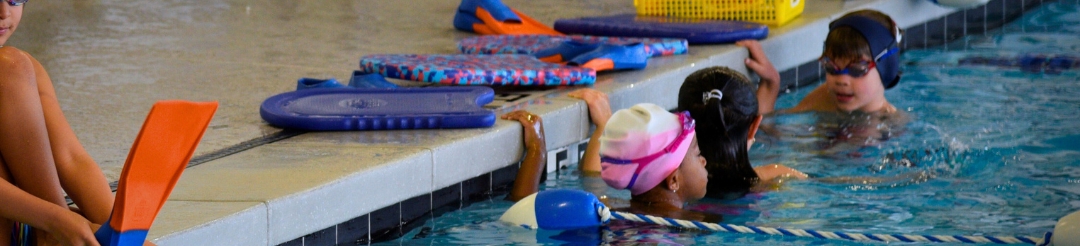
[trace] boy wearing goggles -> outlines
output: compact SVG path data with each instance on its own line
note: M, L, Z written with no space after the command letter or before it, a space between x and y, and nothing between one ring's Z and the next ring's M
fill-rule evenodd
M896 112L896 108L888 102L884 95L884 91L896 85L900 78L899 65L899 43L901 39L901 31L889 16L874 10L862 10L846 14L830 24L830 31L825 41L823 54L819 61L826 74L826 82L816 88L794 107L782 111L787 112L803 112L808 111L849 113L856 112L872 114L888 115ZM748 47L752 57L746 60L747 66L762 77L758 92L760 111L765 114L773 111L780 85L779 75L763 53L759 44L755 41L743 41L738 44Z
M823 136L825 142L813 144L814 150L835 153L876 145L902 131L909 118L906 113L898 111L885 97L884 91L896 85L900 79L899 62L899 44L901 40L901 31L889 16L875 10L861 10L849 13L829 24L830 28L819 63L825 73L825 81L806 95L796 106L779 111L785 113L815 112L819 118L813 134ZM741 41L737 44L747 47L751 57L745 60L747 67L761 76L758 90L759 112L764 115L774 111L777 97L780 89L779 74L765 56L760 44L755 41ZM763 124L762 129L768 132L774 129L770 124Z

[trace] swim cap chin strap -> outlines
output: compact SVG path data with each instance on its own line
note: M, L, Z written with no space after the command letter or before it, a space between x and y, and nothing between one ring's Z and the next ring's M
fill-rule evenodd
M893 88L898 82L900 78L899 63L899 49L898 45L901 40L899 29L891 30L872 19L861 16L849 16L836 20L830 24L830 32L838 27L847 26L853 28L863 35L868 42L875 62L885 89Z

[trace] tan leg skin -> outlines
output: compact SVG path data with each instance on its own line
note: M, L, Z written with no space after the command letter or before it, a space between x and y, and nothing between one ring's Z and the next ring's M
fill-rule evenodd
M70 145L69 141L53 142L52 139L66 140L63 131L50 129L67 125L58 108L52 88L51 83L38 62L24 52L9 46L0 48L0 75L0 119L0 153L11 181L0 183L0 196L11 203L0 210L0 217L25 222L37 228L56 233L55 237L63 241L92 239L89 229L85 219L67 210L67 205L62 194L60 173L66 173L66 177L84 175L92 176L93 172L76 173L67 165L58 166L54 159L54 149L59 145ZM35 233L39 242L45 242L48 235L44 233ZM82 188L70 187L73 194L83 192ZM47 91L41 91L42 81L46 84ZM52 103L52 105L42 104L43 101ZM55 114L61 114L59 121ZM100 176L100 169L94 169ZM65 183L79 183L70 180ZM111 194L104 195L111 200ZM72 132L68 126L67 132Z
M66 207L53 158L42 109L38 93L36 77L32 63L27 61L27 56L20 51L10 47L4 47L0 54L0 62L7 66L0 80L0 151L12 178L11 183L24 191L53 204Z
M0 246L8 246L12 240L11 232L14 230L14 221L1 217L0 218ZM8 172L5 164L0 157L0 182L5 182L10 183L11 178Z
M82 146L65 117L57 100L52 82L43 66L31 56L30 58L33 64L37 82L41 105L44 115L49 140L51 144L52 155L62 188L79 207L83 215L90 221L96 224L103 224L110 216L114 200L112 192L105 177L100 168Z

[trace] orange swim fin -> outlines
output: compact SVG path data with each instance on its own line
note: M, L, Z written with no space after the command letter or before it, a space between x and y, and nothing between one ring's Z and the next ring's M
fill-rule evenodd
M162 207L191 158L218 106L218 102L158 101L152 108L131 148L119 180L114 206L110 218L95 234L100 245L142 245L155 217Z
M563 34L516 10L510 9L520 18L520 22L514 21L498 21L486 10L478 7L476 11L477 18L483 21L484 25L494 33L491 34L502 34L504 35L511 34L515 35L526 34L564 35Z
M615 68L615 64L613 60L609 58L598 58L596 59L590 60L584 64L580 64L579 66L593 69L597 71L601 71L612 70Z
M454 25L457 29L485 35L524 34L532 34L561 35L561 33L518 11L507 6L498 0L462 0L454 19Z

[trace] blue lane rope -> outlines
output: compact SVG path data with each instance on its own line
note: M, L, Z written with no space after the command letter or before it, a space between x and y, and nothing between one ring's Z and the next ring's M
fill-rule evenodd
M893 242L939 242L962 243L1028 244L1044 246L1049 244L1052 232L1047 232L1041 237L1019 236L971 236L949 235L921 235L852 233L764 227L734 225L682 220L608 210L605 206L600 209L601 220L606 222L612 218L661 225L712 231L773 235L780 235L804 237L811 237L821 239L840 239L856 241Z

